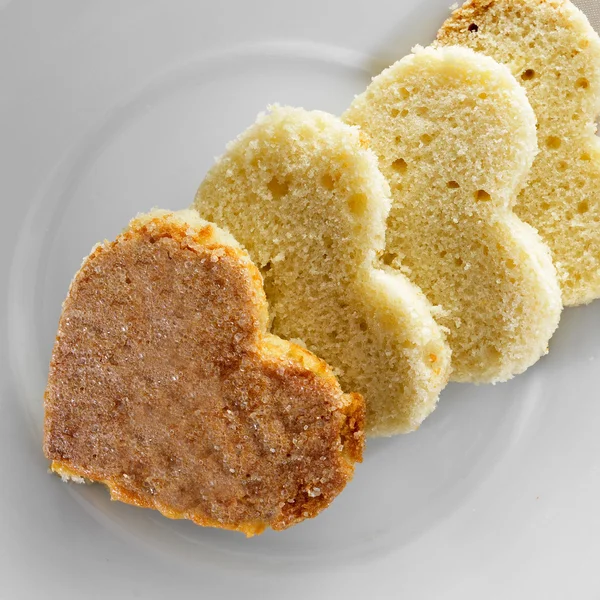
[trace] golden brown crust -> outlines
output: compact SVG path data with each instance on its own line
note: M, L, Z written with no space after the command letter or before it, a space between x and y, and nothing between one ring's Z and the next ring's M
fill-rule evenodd
M63 308L45 396L46 412L44 450L54 471L66 477L77 476L104 483L114 499L142 507L155 508L169 518L187 518L198 524L236 530L255 536L266 528L283 529L315 515L328 506L353 475L354 463L361 460L364 439L364 404L360 395L343 393L327 365L306 350L266 333L266 304L260 275L243 250L220 242L212 225L190 226L163 213L157 218L135 222L116 240L96 247L75 277Z

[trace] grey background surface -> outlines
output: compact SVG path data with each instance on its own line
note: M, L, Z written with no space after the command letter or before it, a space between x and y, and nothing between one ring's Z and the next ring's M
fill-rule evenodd
M586 13L590 22L594 27L596 31L600 31L600 0L575 0L575 4Z

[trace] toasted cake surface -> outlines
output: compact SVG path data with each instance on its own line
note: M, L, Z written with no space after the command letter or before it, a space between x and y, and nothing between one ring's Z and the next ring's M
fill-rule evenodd
M460 381L489 382L505 380L523 371L546 352L548 341L557 326L561 308L560 293L550 253L535 231L517 218L511 210L517 192L524 183L536 151L535 119L524 92L506 68L490 59L464 48L419 49L378 75L364 93L357 97L343 117L348 122L360 126L379 158L379 166L390 182L393 203L387 222L385 247L381 260L404 271L423 291L433 304L443 307L437 321L447 328L452 354L453 379Z
M106 483L114 499L157 509L170 518L188 518L199 524L239 530L251 536L267 527L283 529L324 510L352 476L354 463L362 458L364 406L361 396L344 394L327 365L304 349L266 333L267 308L259 272L231 237L187 210L176 213L156 211L133 220L127 230L114 241L98 245L77 273L63 307L45 397L46 412L44 450L57 473Z
M600 142L596 136L595 120L600 113L600 39L581 12L567 0L472 0L455 11L438 32L438 45L464 45L506 64L525 89L537 117L540 152L536 158L527 185L520 194L514 211L525 221L535 227L551 249L561 285L564 304L571 305L586 303L600 296Z
M195 205L201 215L228 229L247 250L264 276L274 333L290 339L300 339L334 368L344 389L360 391L367 404L367 432L374 436L413 431L434 408L439 394L449 376L449 349L431 313L431 307L418 288L393 269L374 267L377 250L383 249L385 221L389 208L389 189L377 166L376 158L367 148L358 131L326 113L286 107L272 107L270 114L260 116L258 121L227 147L227 151L212 168L198 190Z

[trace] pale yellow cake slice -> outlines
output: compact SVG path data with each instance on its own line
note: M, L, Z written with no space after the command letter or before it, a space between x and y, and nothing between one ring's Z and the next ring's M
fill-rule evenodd
M432 317L430 304L417 287L398 271L374 265L377 253L383 250L386 217L390 207L389 187L377 166L377 159L357 130L329 114L294 108L274 107L227 147L226 153L214 165L199 188L194 206L202 216L229 230L248 251L264 277L273 333L288 339L299 339L334 368L344 389L359 391L365 398L367 409L367 432L374 436L414 431L432 411L449 375L450 352L441 329Z
M348 123L360 126L379 158L379 166L391 185L393 205L387 221L385 249L381 254L382 262L403 270L423 291L431 303L444 309L437 321L449 331L454 380L469 382L493 382L506 380L528 368L547 351L548 342L558 323L561 310L560 290L548 250L534 229L519 220L512 210L517 193L525 181L536 152L535 118L524 92L507 68L466 48L418 49L377 76L364 93L357 97L343 117Z
M583 13L567 0L472 0L453 13L438 33L438 45L463 45L490 56L506 65L525 89L537 117L540 152L536 158L526 187L520 194L515 209L518 216L536 228L551 250L558 273L565 306L590 302L600 296L600 143L596 135L595 119L600 113L600 38L593 30Z

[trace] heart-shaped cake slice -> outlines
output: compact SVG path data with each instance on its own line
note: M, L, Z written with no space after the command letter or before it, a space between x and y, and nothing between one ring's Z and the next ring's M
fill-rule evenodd
M156 211L137 217L115 241L97 245L73 279L60 320L45 396L45 454L52 462L52 470L66 478L104 482L114 499L157 510L171 518L188 518L198 524L242 531L251 536L269 527L281 530L317 514L327 506L353 476L354 463L361 460L364 438L364 402L358 394L344 394L327 364L302 348L267 333L268 311L260 274L245 251L230 236L191 211Z

